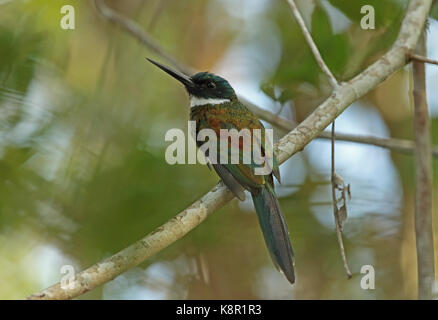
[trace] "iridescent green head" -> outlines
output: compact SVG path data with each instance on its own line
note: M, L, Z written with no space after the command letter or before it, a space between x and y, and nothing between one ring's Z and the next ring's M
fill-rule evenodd
M191 98L206 99L214 99L227 100L231 101L237 99L234 89L231 86L228 81L214 74L206 72L201 72L189 77L179 72L161 64L150 59L146 59L176 79L185 85L185 87Z

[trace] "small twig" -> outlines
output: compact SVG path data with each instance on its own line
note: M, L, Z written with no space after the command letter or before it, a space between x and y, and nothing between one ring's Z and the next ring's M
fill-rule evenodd
M336 195L336 190L339 183L335 172L335 121L332 122L331 141L331 174L332 196L333 206L337 237L338 243L341 253L341 255L345 271L349 280L353 276L349 268L345 252L342 236L342 224L343 222L339 215L338 202ZM343 194L344 202L345 198L344 190L342 190Z
M409 53L408 56L410 59L415 61L432 64L438 65L438 60L434 60L417 54L411 53Z
M340 86L338 82L324 61L310 33L307 28L303 19L294 1L295 0L288 0L288 2L296 19L311 50L318 64L324 73L328 78L333 88Z

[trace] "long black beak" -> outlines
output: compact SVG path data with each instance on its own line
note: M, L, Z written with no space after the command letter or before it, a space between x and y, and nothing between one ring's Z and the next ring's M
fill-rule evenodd
M166 66L151 59L147 58L146 57L147 60L173 77L185 85L185 86L192 87L194 86L194 84L190 77L189 77L182 73L176 70L174 70Z

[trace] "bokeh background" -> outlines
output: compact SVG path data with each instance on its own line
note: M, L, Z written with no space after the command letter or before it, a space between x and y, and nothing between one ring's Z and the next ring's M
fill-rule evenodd
M219 180L203 165L168 165L165 161L165 132L172 128L187 129L188 101L183 88L175 81L144 60L146 56L164 62L125 32L99 16L92 2L75 0L0 0L0 299L21 299L60 280L62 265L72 265L77 272L116 252L155 229L203 195ZM316 139L281 167L283 185L276 188L289 225L296 256L297 282L293 287L274 268L267 253L251 203L234 200L186 236L150 259L106 284L84 295L79 299L376 299L417 298L414 223L414 179L413 157L376 147L344 142L336 143L337 171L351 187L352 199L347 203L349 216L344 227L346 252L354 277L346 280L336 239L331 202L330 175L330 142ZM252 102L299 123L330 94L330 85L320 71L285 1L253 0L129 0L106 2L109 6L136 21L169 52L182 62L199 70L215 72L227 78L236 90ZM408 1L404 0L314 0L296 1L326 62L338 79L348 80L377 59L391 46L397 35ZM337 132L412 139L412 69L407 65L365 97L348 108L336 121ZM434 142L438 145L438 66L427 65L427 88ZM434 6L429 23L428 57L438 58L438 7ZM366 4L375 6L376 28L368 31L360 28L360 7ZM75 30L62 30L60 9L65 3L75 7ZM374 265L376 278L374 291L360 288L362 265ZM438 249L438 203L434 201L435 245ZM434 200L438 194L438 161L434 158ZM276 129L277 138L285 133Z

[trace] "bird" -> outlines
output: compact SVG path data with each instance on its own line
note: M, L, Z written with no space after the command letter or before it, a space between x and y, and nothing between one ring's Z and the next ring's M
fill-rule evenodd
M254 169L260 166L251 159L250 163L213 163L212 167L223 182L240 201L245 200L245 189L251 194L257 216L268 251L275 266L287 279L292 285L295 281L294 256L289 234L289 230L274 189L274 176L280 183L280 174L278 164L273 154L271 173L265 174L256 174ZM215 74L208 72L200 72L190 76L146 57L146 59L150 62L183 84L189 96L190 102L190 119L196 123L196 134L203 129L212 129L220 140L220 129L234 129L238 130L247 129L253 134L254 129L259 129L264 135L265 129L258 117L247 108L244 104L240 102L234 90L227 80ZM260 140L260 144L263 152L269 147ZM238 148L242 151L243 145L239 140ZM219 147L216 152L220 153ZM206 154L207 160L210 155Z

